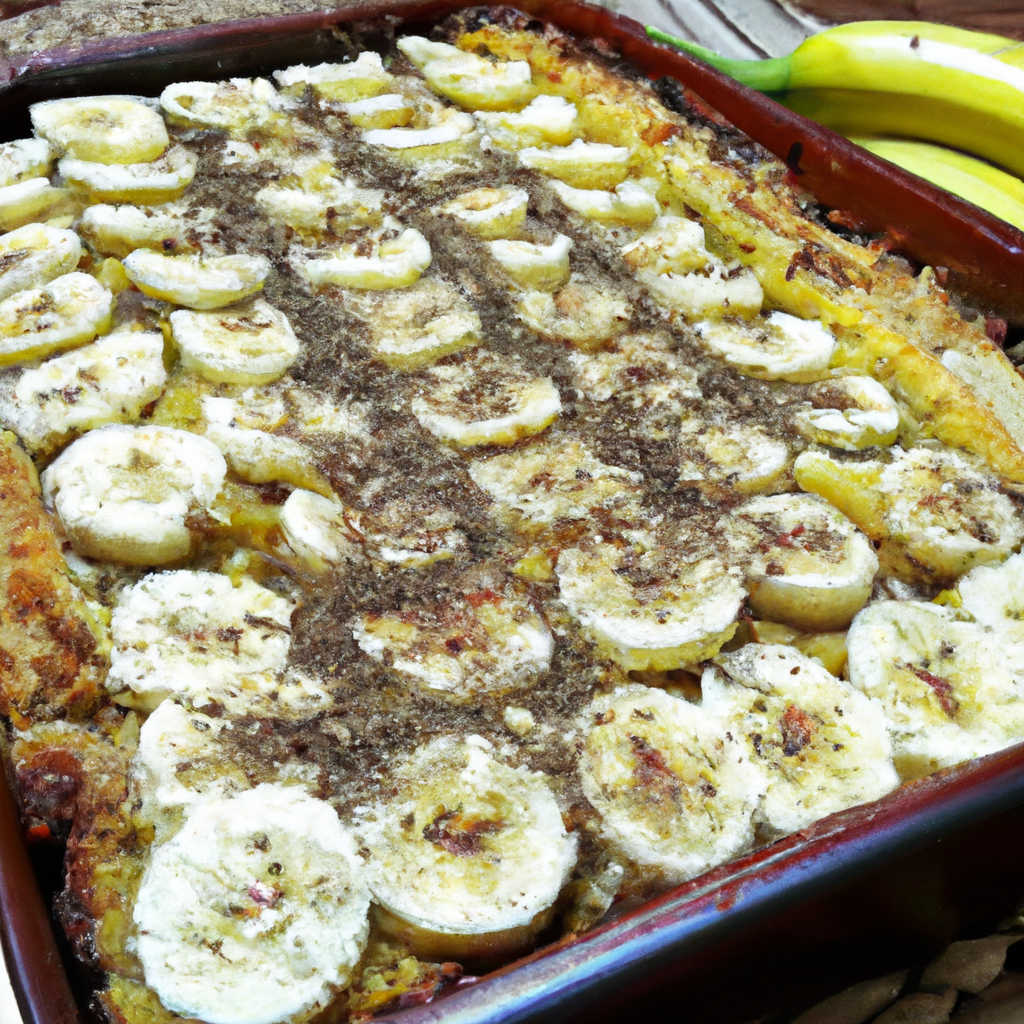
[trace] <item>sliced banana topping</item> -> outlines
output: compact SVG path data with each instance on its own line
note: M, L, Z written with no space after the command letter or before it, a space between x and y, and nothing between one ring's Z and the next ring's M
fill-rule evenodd
M410 100L399 94L386 94L340 104L341 109L355 126L369 130L407 127L413 120L417 111Z
M0 144L0 188L21 182L28 179L43 177L49 175L54 153L52 149L44 139L28 138Z
M975 566L1004 558L1024 541L1024 520L995 478L957 451L936 447L916 447L907 451L891 448L889 461L840 462L821 452L804 452L794 463L794 473L801 489L822 495L855 522L873 540L880 543L878 553L883 572L910 582L950 582Z
M380 55L371 51L364 51L353 61L344 64L324 63L311 67L299 64L274 73L274 78L285 95L301 96L308 85L318 94L338 101L353 101L375 96L394 86L394 78L385 71Z
M135 702L150 710L171 694L182 694L204 704L204 697L216 696L243 677L282 671L288 654L294 602L263 587L242 575L235 584L228 576L204 571L181 570L151 574L121 594L110 621L113 649L107 687L115 695L131 689Z
M577 116L576 105L559 96L541 95L536 97L520 112L482 112L477 114L477 119L489 133L496 144L505 148L539 147L544 145L565 146L572 142Z
M180 353L182 365L210 382L255 385L266 384L281 377L299 356L300 344L286 316L263 300L256 299L244 305L214 312L176 311L170 315L172 335Z
M39 224L29 224L0 236L0 300L6 299L17 292L38 287L59 276L75 270L82 253L82 247L75 232Z
M298 556L313 570L321 572L332 566L337 566L360 559L362 535L356 515L337 500L305 489L297 489L290 494L281 509L281 527L289 544Z
M353 625L353 635L363 653L390 666L417 687L455 702L464 702L485 694L529 686L549 667L555 644L548 628L526 599L511 591L507 596L488 588L445 598L440 597L436 605L382 614L366 614Z
M684 402L701 398L696 372L683 355L674 351L670 339L658 334L628 334L618 339L610 351L592 353L570 352L569 359L574 368L576 386L589 398L600 403L614 399L626 402L635 408L665 405L682 412Z
M604 347L626 329L631 318L630 308L624 297L614 289L587 282L573 275L568 283L555 294L543 291L530 291L525 293L517 305L517 313L530 329L548 340L565 340L586 352Z
M128 205L115 206L104 203L87 207L77 225L82 236L101 254L122 259L138 248L152 249L165 253L189 252L196 247L188 236L195 223L181 213L158 209L151 209Z
M75 206L72 192L68 189L53 187L45 176L28 179L0 188L0 230L9 231L35 221L45 220L74 212Z
M523 287L545 291L553 291L566 283L570 275L569 254L574 241L567 236L558 233L551 244L545 245L517 240L495 240L488 243L493 256L515 283Z
M248 790L260 782L285 782L316 787L318 768L295 759L268 763L239 757L235 737L242 740L250 727L228 711L231 701L214 703L215 715L204 714L180 697L164 700L145 720L140 730L138 747L129 772L129 793L141 806L133 818L154 828L156 844L164 842L180 829L184 815L197 805ZM281 719L295 712L294 685L284 684L274 691L273 700L267 700L266 718ZM302 710L307 713L324 710L330 703L325 694L323 700L310 702L311 706Z
M373 129L363 132L362 139L366 144L396 151L416 151L409 155L415 158L429 154L423 152L468 140L475 133L476 123L471 115L451 108L441 108L430 112L429 124L424 127L397 127L385 129Z
M656 196L639 184L631 181L624 181L615 188L614 192L598 189L583 189L575 188L561 181L555 180L550 184L564 204L575 212L588 219L603 223L628 225L638 227L644 227L652 223L659 215L661 208Z
M217 495L226 474L226 463L217 448L207 439L169 427L112 425L91 431L71 444L42 474L43 498L54 508L78 555L137 565L159 565L186 557L194 550L198 538L189 520L208 511Z
M744 852L753 845L752 813L764 788L763 775L751 766L741 747L704 709L656 689L633 684L597 698L586 711L584 744L578 760L584 793L601 815L601 831L626 858L673 883L685 881Z
M182 146L174 146L161 158L152 162L108 165L67 156L58 161L58 171L65 182L77 191L84 193L94 202L111 202L141 204L159 204L179 199L194 177L198 160L196 155Z
M243 793L202 804L192 812L179 833L155 849L142 880L134 910L139 955L147 981L168 1011L214 1024L300 1024L318 1014L350 980L367 941L369 896L355 842L330 805L309 796L299 787L265 784Z
M389 781L392 795L372 808L360 829L370 853L369 878L373 896L383 913L376 918L385 931L409 943L418 956L429 959L494 960L530 947L535 936L550 919L553 906L576 861L576 838L566 833L559 808L542 773L508 767L490 753L485 740L471 736L462 742L446 736L421 747L396 769Z
M975 621L1017 641L1024 641L1024 554L1015 554L998 564L985 565L974 569L960 580L957 585L963 610L973 616Z
M586 519L594 513L619 511L637 501L642 480L641 474L602 463L579 442L556 439L534 443L511 452L471 463L469 470L472 479L496 502L514 512L529 533L559 521Z
M333 494L329 484L315 465L311 450L299 441L260 430L236 426L229 421L217 421L211 415L210 406L214 403L232 401L227 399L209 399L204 400L204 412L209 420L204 436L215 444L224 457L231 472L241 479L255 484L275 482L285 483L329 496Z
M386 491L390 491L390 481L384 479L372 484L363 491L363 499L373 504L373 518L362 522L368 552L379 571L394 568L421 569L436 562L466 555L470 551L466 535L456 527L457 519L452 510L439 501L432 502L414 501L404 496L387 496L381 505L381 498Z
M475 309L451 283L432 277L419 280L409 288L393 291L373 291L348 296L346 306L367 323L372 354L387 365L405 371L414 370L481 342L481 321Z
M270 261L264 257L239 254L215 257L185 255L168 256L145 249L138 249L125 258L123 265L130 280L146 295L199 310L217 309L236 303L260 290L271 269Z
M602 542L601 538L561 551L556 566L561 598L568 610L591 634L605 654L627 670L667 670L698 662L716 653L735 633L736 619L745 595L741 585L714 555L688 555L683 547L661 537L649 537L646 544Z
M856 617L848 633L849 676L852 683L869 696L880 701L889 726L897 769L904 778L913 778L1001 748L1024 738L1024 646L1002 632L966 620L952 608L916 601L881 601L868 606Z
M288 106L289 100L277 92L269 81L259 78L253 80L237 78L224 82L190 82L176 83L166 87L160 97L160 103L171 122L236 131L259 125L272 117L275 112Z
M651 229L637 239L623 247L622 252L625 262L635 271L646 271L653 275L684 274L707 267L714 259L706 249L704 228L699 222L682 217L665 214L657 217Z
M829 814L882 797L899 784L881 705L830 673L817 661L785 645L749 644L732 653L718 656L718 667L706 669L701 682L704 708L723 719L725 729L742 743L747 760L762 771L768 783L754 818L778 834L792 833Z
M794 425L805 438L813 442L851 451L877 446L889 446L896 441L900 420L899 408L881 383L868 376L850 375L820 382L808 389L808 401L796 409L792 418Z
M691 321L731 316L754 317L760 312L764 297L762 287L752 271L738 265L729 267L716 261L702 269L685 274L667 273L659 275L643 270L637 276L649 288L655 300L671 312L676 313Z
M49 452L72 432L83 432L106 424L136 420L145 406L159 398L167 376L163 361L164 338L158 333L121 331L98 339L95 343L51 359L36 368L26 370L15 385L12 407L0 406L3 416L17 431L23 442L34 451Z
M762 618L811 631L832 631L845 628L869 598L879 563L871 542L840 511L816 495L782 494L755 498L736 509L721 524L740 563L746 565L750 607Z
M285 179L281 182L265 186L255 196L256 203L270 223L285 225L303 236L314 238L330 231L340 233L352 226L378 226L382 219L381 208L384 195L382 190L361 188L349 181L343 182L328 174L308 186L302 179Z
M411 403L412 410L422 426L441 439L462 446L514 444L517 440L542 432L555 420L562 409L558 390L549 378L536 376L521 369L517 363L478 348L459 361L433 367L425 372L423 385Z
M696 333L705 349L745 375L767 380L783 380L798 383L820 380L827 372L835 346L835 337L819 323L800 319L785 313L776 311L755 320L726 319L695 324Z
M57 277L42 287L18 292L0 302L0 365L44 356L58 350L79 346L90 341L107 330L111 320L112 293L89 274L74 272Z
M301 266L302 273L316 286L339 285L344 287L377 290L408 287L416 282L431 263L431 250L427 239L417 229L407 228L395 237L376 241L374 255L358 255L362 247L355 244L344 245L333 257L322 259L308 259Z
M497 188L478 188L462 194L440 206L440 211L458 218L473 233L484 239L506 239L514 237L520 229L526 216L530 196L525 190L509 186Z
M688 417L682 421L679 432L680 457L678 483L680 487L700 487L728 485L743 493L761 493L780 486L790 463L790 453L785 443L773 437L760 424L742 423L721 426L703 421L696 417Z
M612 189L623 181L628 174L632 153L629 148L585 141L577 139L567 146L546 148L528 147L519 150L518 159L525 167L536 170L560 180L573 187L581 189Z
M422 72L429 85L450 100L472 110L502 110L525 103L533 94L530 65L524 61L493 62L444 43L430 41L420 36L406 36L398 40L397 46Z
M30 115L35 132L59 150L83 161L114 165L139 164L159 159L171 143L164 122L158 111L134 98L122 96L98 96L92 97L52 100L34 104L30 108Z

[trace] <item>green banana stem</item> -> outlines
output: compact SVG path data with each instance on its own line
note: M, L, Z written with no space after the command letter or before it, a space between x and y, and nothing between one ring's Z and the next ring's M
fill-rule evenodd
M677 47L697 57L745 85L761 92L777 92L786 90L789 86L792 67L791 56L785 56L760 60L745 60L728 58L700 45L674 37L652 26L646 26L647 34L656 41Z

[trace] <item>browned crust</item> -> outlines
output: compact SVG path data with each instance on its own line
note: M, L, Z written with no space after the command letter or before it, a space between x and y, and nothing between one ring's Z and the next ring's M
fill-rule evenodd
M105 671L105 659L88 618L84 602L68 579L66 565L52 525L42 505L37 475L27 455L18 448L12 434L6 433L0 439L0 545L0 652L0 712L20 724L20 717L47 719L84 716L96 708Z

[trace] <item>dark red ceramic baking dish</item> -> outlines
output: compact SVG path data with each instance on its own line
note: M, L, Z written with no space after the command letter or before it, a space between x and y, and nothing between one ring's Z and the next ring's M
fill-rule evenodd
M839 814L676 889L582 937L568 937L504 969L425 1005L406 1007L395 1016L407 1024L568 1020L581 1015L596 1023L614 1001L651 999L644 991L685 977L692 990L679 996L694 1008L693 974L736 958L737 937L771 935L772 926L804 928L808 936L844 932L828 919L807 932L809 919L831 915L823 893L848 893L858 875L885 882L882 866L931 862L905 858L945 838L961 862L989 871L995 849L991 831L1024 836L1024 815L1014 810L1024 803L1024 745L905 786L880 802ZM894 244L923 261L948 267L952 281L993 314L1024 323L1024 234L897 169L689 57L649 43L639 23L584 4L530 2L527 9L569 30L604 40L652 77L671 75L716 110L778 154L821 200L867 230L888 233ZM403 3L372 2L324 12L213 25L115 40L0 62L0 131L9 139L28 133L27 105L53 96L121 92L154 94L174 80L260 74L291 63L330 60L341 48L333 30L351 22L389 15L417 25L469 4L444 0ZM52 929L20 836L14 804L0 786L0 932L25 1024L74 1024L82 1016L60 964ZM906 930L921 950L951 937L948 919L932 927ZM974 920L956 898L972 890L961 882L956 894L931 893L936 906L956 905L963 920ZM727 993L716 994L719 1011L694 1020L726 1020L721 1007L741 1005ZM971 842L969 830L988 819L995 821L981 843ZM919 896L912 880L903 887Z

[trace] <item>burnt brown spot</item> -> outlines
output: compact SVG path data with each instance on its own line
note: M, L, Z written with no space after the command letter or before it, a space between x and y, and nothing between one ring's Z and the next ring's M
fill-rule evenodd
M955 717L959 709L959 701L953 697L953 687L948 681L935 675L923 668L918 668L908 663L904 666L911 671L919 679L932 689L944 713L951 719Z
M787 756L795 756L811 742L814 732L814 722L805 712L795 705L791 704L787 708L783 715L778 721L783 743L783 753Z
M498 833L506 826L503 820L474 819L464 816L460 809L441 811L430 824L424 826L423 835L426 840L455 856L475 856L483 850L482 836Z

